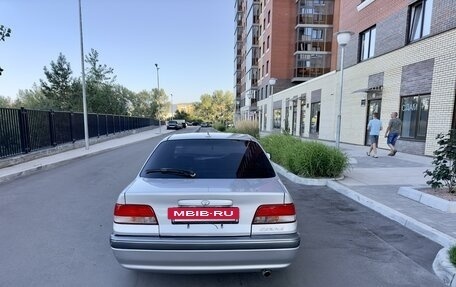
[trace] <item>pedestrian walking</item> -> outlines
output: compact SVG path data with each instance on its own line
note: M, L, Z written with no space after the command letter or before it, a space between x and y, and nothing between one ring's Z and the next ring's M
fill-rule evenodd
M387 145L389 146L390 150L389 156L393 156L397 153L397 149L395 148L396 142L400 137L402 122L398 117L398 113L396 112L392 112L391 114L391 118L388 124L388 126L385 133L385 137L387 138Z
M379 119L379 115L376 111L374 114L373 112L373 118L368 122L367 129L369 133L369 136L371 144L369 151L368 153L367 151L367 155L370 156L372 155L374 158L378 158L377 153L378 144L379 134L382 129L382 123Z

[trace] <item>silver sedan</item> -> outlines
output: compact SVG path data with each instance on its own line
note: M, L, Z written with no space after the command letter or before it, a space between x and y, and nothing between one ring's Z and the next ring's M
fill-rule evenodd
M161 141L150 155L137 177L120 194L114 209L113 232L110 239L111 247L118 262L125 268L145 271L191 273L216 272L261 271L269 275L271 269L285 268L291 264L299 248L300 238L297 229L295 206L291 197L274 170L267 155L255 138L247 135L224 133L189 133L171 135Z

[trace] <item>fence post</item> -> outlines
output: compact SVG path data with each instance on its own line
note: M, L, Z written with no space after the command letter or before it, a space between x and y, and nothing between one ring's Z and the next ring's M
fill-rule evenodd
M30 134L28 122L28 116L27 111L24 107L20 107L22 108L18 111L19 124L20 134L21 147L22 153L27 153L31 151L30 142Z
M71 139L73 143L75 142L74 127L74 113L71 111L69 114L69 121L70 131Z
M48 112L49 123L50 141L52 146L56 146L56 135L55 126L54 113L52 109Z
M116 116L112 115L113 130L113 132L114 136L116 132L115 118L115 117Z
M97 136L99 139L100 135L100 124L99 119L99 115L97 112L96 116L97 120Z

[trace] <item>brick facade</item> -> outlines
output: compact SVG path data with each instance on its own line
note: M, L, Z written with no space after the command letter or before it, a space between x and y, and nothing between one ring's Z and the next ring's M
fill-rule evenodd
M416 42L382 56L370 60L345 69L342 108L341 142L363 145L366 132L367 107L361 105L361 99L367 99L366 93L352 93L357 90L376 86L381 83L383 86L380 118L384 127L379 145L382 148L387 148L383 135L391 112L400 110L400 103L401 95L425 92L430 88L431 101L430 105L426 141L413 141L399 140L398 147L405 152L429 155L437 148L435 137L439 133L448 131L451 127L455 103L456 67L456 29L448 31ZM319 139L333 141L335 137L336 110L338 98L339 73L332 72L274 95L276 100L281 99L285 102L303 94L307 95L306 102L311 104L311 96L313 91L321 90L321 106ZM306 109L304 122L310 127L310 105ZM419 78L420 70L424 70L423 85L414 79ZM309 137L309 128L305 129L304 137ZM258 102L259 106L265 104L267 100ZM296 123L299 127L301 121L299 117ZM288 119L291 124L291 111ZM285 109L281 115L285 116Z

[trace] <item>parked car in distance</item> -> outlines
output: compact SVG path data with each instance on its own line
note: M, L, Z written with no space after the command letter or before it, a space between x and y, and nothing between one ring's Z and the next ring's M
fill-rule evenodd
M207 122L203 122L202 124L201 122L201 127L209 127L209 126Z
M182 119L175 119L175 121L176 121L183 127L181 128L186 128L187 126L186 121Z
M174 130L178 130L182 128L182 125L176 121L174 120L169 120L167 126L167 130L174 129Z
M266 154L256 139L248 135L225 133L209 133L196 133L174 134L163 139L155 148L134 180L120 194L114 207L113 232L110 238L110 242L115 258L125 268L144 271L190 273L248 272L261 271L267 276L275 269L285 268L291 264L298 250L300 243L300 236L297 230L296 212L292 198L274 170Z

